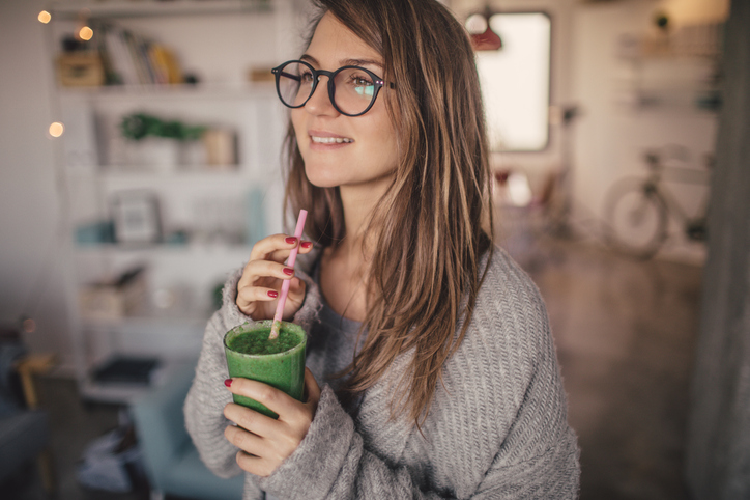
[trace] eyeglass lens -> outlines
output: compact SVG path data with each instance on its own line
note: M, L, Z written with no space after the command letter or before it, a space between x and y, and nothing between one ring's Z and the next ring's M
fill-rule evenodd
M356 68L345 68L335 72L334 85L334 95L335 105L342 113L353 115L362 113L369 107L375 95L376 86L371 75L366 72ZM312 94L313 88L313 76L311 67L303 63L293 61L280 68L278 84L280 96L285 105L292 107L299 107L305 104ZM323 83L323 79L319 83Z

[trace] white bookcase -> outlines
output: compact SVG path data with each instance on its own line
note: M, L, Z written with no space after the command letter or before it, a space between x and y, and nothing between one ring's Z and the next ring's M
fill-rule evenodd
M305 7L294 0L101 0L94 2L55 2L48 7L53 19L44 29L53 65L61 53L61 39L86 25L94 27L94 41L97 27L104 23L136 33L169 48L176 56L183 73L196 76L197 84L141 84L68 87L55 82L53 101L64 128L56 166L65 194L60 211L68 236L63 251L67 257L66 290L70 328L75 337L76 371L83 398L126 403L144 387L139 385L96 382L91 371L116 357L158 357L162 362L161 374L174 362L198 355L205 323L212 312L212 289L248 258L252 243L260 236L282 230L282 183L280 161L287 114L277 98L274 83L250 81L250 69L265 68L294 57L299 49L299 31L306 19ZM124 139L118 129L123 115L142 113L225 131L236 139L236 159L228 166L207 165L201 143L180 144L176 161L173 155L177 142L162 139L154 151ZM131 197L136 193L158 200L157 220L161 235L157 242L136 244L86 239L85 230L117 219L121 230L129 219L115 208L115 200ZM136 266L144 267L145 284L136 307L124 314L93 314L82 307L81 296L94 282L111 279Z

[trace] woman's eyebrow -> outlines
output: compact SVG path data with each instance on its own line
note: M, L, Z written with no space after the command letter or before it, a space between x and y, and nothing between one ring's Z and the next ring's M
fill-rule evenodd
M382 68L383 64L379 61L370 59L346 59L340 62L343 66L350 65L358 66L373 65L377 66Z
M340 61L341 66L350 66L348 65L358 66L373 65L382 68L383 66L382 62L377 60L371 59L349 58ZM303 54L300 58L300 60L308 61L315 66L319 66L320 65L316 58L308 54Z

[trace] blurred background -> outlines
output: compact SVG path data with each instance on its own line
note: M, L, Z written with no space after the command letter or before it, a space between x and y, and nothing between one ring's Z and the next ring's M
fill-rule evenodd
M0 458L0 482L13 498L238 498L238 483L211 483L182 432L169 443L161 438L182 426L180 409L208 316L218 307L226 274L244 264L255 241L282 228L281 148L287 116L277 97L270 68L299 54L310 7L305 0L0 0L0 158L2 162L0 189L0 451L17 459ZM570 405L570 420L581 441L582 499L746 498L750 494L746 421L750 389L740 374L747 368L747 236L746 155L740 148L748 119L741 90L748 81L748 39L738 27L750 23L745 3L715 0L443 0L470 32L482 83L493 153L495 230L499 242L538 283L547 304Z

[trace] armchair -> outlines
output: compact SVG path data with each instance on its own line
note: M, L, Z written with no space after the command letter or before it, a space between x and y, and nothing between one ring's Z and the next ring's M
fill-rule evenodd
M183 403L195 374L195 361L182 363L174 367L166 381L135 400L132 405L132 411L145 468L152 489L152 498L163 498L164 494L200 500L240 500L242 496L243 480L242 475L227 479L220 478L208 470L200 459L199 454L185 428L183 413Z

